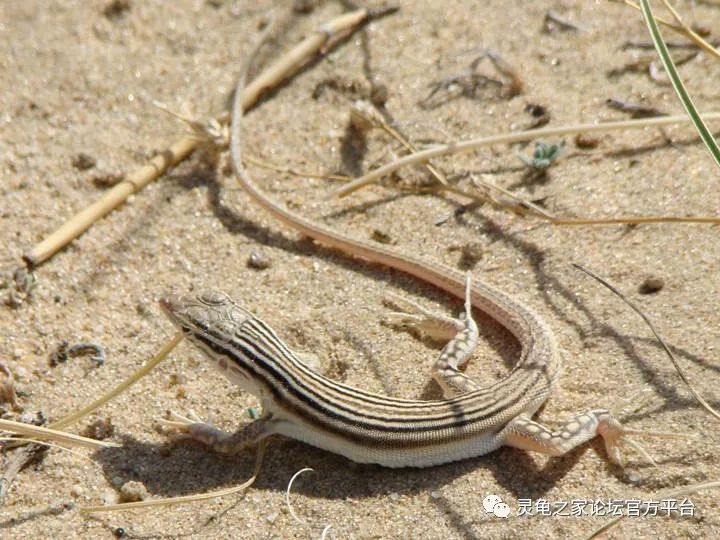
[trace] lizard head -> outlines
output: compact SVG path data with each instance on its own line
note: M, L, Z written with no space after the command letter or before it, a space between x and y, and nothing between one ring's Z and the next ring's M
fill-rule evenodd
M160 300L161 309L174 325L183 332L183 336L205 353L215 367L233 382L260 398L265 394L257 364L265 352L262 348L262 343L255 336L252 325L263 324L252 313L236 304L227 294L210 291L199 294L183 296L169 296Z

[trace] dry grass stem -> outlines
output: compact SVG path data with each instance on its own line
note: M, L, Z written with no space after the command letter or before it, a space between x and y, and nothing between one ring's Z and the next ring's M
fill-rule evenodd
M299 177L313 178L334 181L341 181L346 182L352 178L345 175L331 174L325 174L298 170L291 167L283 166L265 161L255 157L244 155L243 157L243 161L261 168L272 170L277 172Z
M173 338L164 345L156 355L127 379L110 391L82 409L59 420L50 424L51 428L56 429L64 427L73 423L97 409L121 393L148 373L164 359L183 338L182 333L177 333Z
M720 60L720 52L693 30L684 22L679 14L667 0L662 0L664 4L673 16L677 24L657 16L655 17L656 21L688 39L693 42L696 46L708 53L716 59ZM632 8L641 11L640 5L630 0L612 0L619 1Z
M306 467L299 470L293 475L288 483L285 493L285 498L286 506L290 514L297 523L305 525L308 524L298 516L295 512L291 504L290 499L290 494L294 481L302 474L306 472L313 472L314 469Z
M498 144L506 144L578 133L591 133L629 129L643 129L649 127L662 126L681 123L685 123L690 121L686 115L676 115L672 116L589 124L579 124L558 127L535 129L486 137L436 146L427 149L404 157L380 167L371 172L348 183L335 190L333 195L343 197L365 186L375 182L403 167L424 162L432 158L445 155L474 151L481 148ZM713 112L702 115L705 120L720 119L720 112Z
M386 122L384 118L369 104L363 101L354 104L350 114L354 116L360 117L362 122L377 128L381 129L399 142L407 150L411 152L417 152L418 148L392 126ZM444 174L432 164L428 162L425 167L438 181L441 185L447 185L448 181Z
M57 430L9 420L5 419L0 419L0 429L12 433L46 441L50 441L55 443L92 449L94 450L102 448L120 446L116 443L104 442L72 434Z
M474 184L479 184L491 190L495 190L506 196L514 202L494 197L488 193L480 191L472 192L452 184L423 187L400 187L399 190L404 192L437 194L439 192L447 192L467 198L478 204L488 203L494 207L502 209L517 215L533 217L555 225L566 226L597 225L632 225L662 223L677 223L720 224L720 216L627 216L603 218L559 217L510 191L487 180L479 178L473 175L471 179ZM292 168L263 161L253 157L243 156L242 161L256 166L293 176L322 179L333 181L348 181L350 177L343 175L324 174L310 171L300 171Z

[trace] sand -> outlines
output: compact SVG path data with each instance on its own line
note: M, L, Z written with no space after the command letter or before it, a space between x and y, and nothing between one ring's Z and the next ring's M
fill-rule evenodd
M97 419L111 420L120 448L82 456L54 450L18 476L0 513L0 537L110 538L118 526L131 537L256 538L317 538L327 524L334 538L451 538L580 537L608 520L604 516L516 516L524 498L556 510L577 500L650 500L657 491L718 479L718 424L698 407L646 327L626 305L569 264L576 261L603 274L641 306L673 348L696 388L718 407L720 328L717 322L719 244L716 225L559 227L485 206L454 215L463 198L400 193L390 184L371 187L340 201L326 198L334 183L252 167L252 174L276 199L307 216L360 239L385 238L391 247L459 267L464 245L476 253L472 274L518 297L539 313L558 336L565 364L561 385L542 412L542 419L564 418L595 408L621 411L633 399L641 408L624 419L630 427L689 433L688 440L643 440L659 465L656 469L632 452L626 471L609 466L600 440L555 459L504 447L490 455L430 469L393 470L361 465L291 440L271 440L259 480L244 496L155 510L84 516L77 508L113 499L125 482L140 481L152 497L187 495L236 485L252 474L253 452L225 458L192 444L171 444L153 423L168 410L195 412L230 430L245 422L255 400L227 382L187 343L132 389L76 427L81 433ZM432 399L440 394L428 371L440 347L382 323L384 293L391 290L445 313L459 313L461 303L416 280L321 249L282 226L248 199L221 163L198 153L95 225L77 241L36 270L37 285L19 307L0 306L0 361L14 373L23 408L56 419L80 407L137 369L174 333L156 302L167 291L222 289L271 324L292 347L315 356L318 370L347 384L396 396ZM672 89L651 79L646 70L609 74L654 52L623 48L623 42L649 39L640 15L618 4L582 2L461 2L400 2L400 12L368 25L262 102L246 117L246 154L303 171L358 175L392 159L399 145L377 130L362 138L348 128L350 104L383 84L388 92L385 108L397 127L418 144L449 142L528 128L537 120L525 107L536 104L548 110L549 126L627 118L604 104L609 97L654 107L666 113L682 113ZM0 9L0 233L3 276L10 274L30 247L103 193L98 184L138 167L181 135L183 126L151 105L153 100L204 117L220 110L271 2L180 1L115 3L107 1L7 2ZM688 125L600 135L595 149L582 150L567 136L563 157L541 178L530 178L516 154L532 152L532 146L502 146L434 161L450 179L474 173L564 216L714 215L720 206L716 167ZM720 536L717 493L693 494L694 517L628 517L610 538L707 538ZM439 93L427 104L432 83L462 74L483 47L491 48L516 69L524 84L522 94L508 97L508 86L491 83L456 97ZM520 353L515 339L488 318L478 317L483 339L467 373L485 383L501 379ZM261 59L275 58L344 8L329 1L297 14L286 1L274 8L281 30ZM719 110L718 63L701 54L680 68L700 109ZM63 342L99 342L106 349L107 362L99 368L85 355L51 368L48 356ZM710 3L677 5L688 18L716 31L720 13ZM542 30L549 9L581 26L581 31ZM296 523L285 507L284 490L293 473L311 467L293 486L293 509L309 526ZM512 510L507 520L484 512L483 498L497 494ZM429 184L427 171L417 166L397 173L404 186ZM653 295L637 293L647 277L661 278L665 286ZM268 260L270 267L258 270L246 265L252 253ZM486 59L477 73L502 79Z

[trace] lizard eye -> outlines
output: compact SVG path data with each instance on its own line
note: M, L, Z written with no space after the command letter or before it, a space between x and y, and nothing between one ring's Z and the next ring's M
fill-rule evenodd
M208 291L203 293L198 297L200 301L208 305L221 305L227 302L228 298L225 294L215 291Z

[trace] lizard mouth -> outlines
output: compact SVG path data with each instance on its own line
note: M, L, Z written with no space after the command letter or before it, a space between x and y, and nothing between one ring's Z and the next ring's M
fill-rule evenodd
M174 311L173 307L177 304L177 300L173 297L161 297L158 302L162 310L166 315L170 316Z
M187 309L185 298L173 295L171 295L160 298L158 302L162 311L172 322L178 326L184 326L182 323L183 315Z

